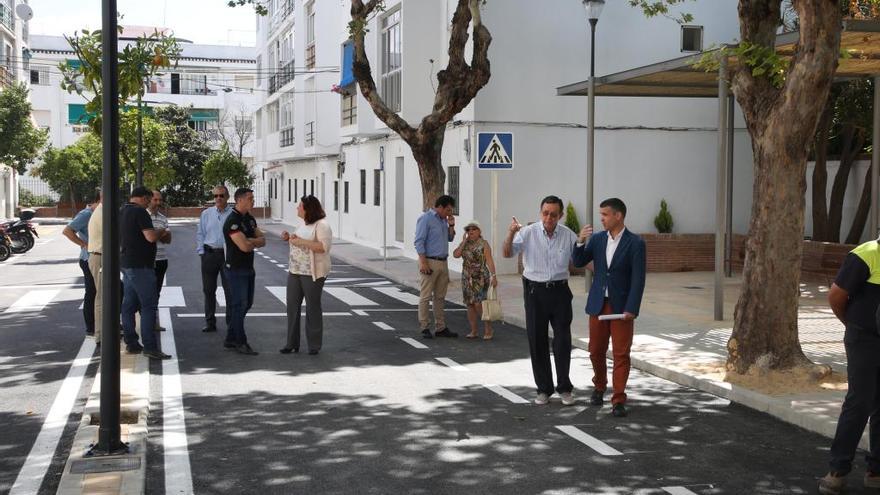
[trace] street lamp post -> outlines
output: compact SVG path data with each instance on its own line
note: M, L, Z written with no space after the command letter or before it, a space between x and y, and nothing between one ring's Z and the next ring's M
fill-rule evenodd
M594 215L593 205L594 201L593 195L594 191L594 131L595 117L594 113L595 87L595 32L598 21L605 4L605 0L582 0L590 25L590 72L588 92L588 134L586 208L585 224L592 224ZM592 276L590 270L585 270L585 290L589 292Z

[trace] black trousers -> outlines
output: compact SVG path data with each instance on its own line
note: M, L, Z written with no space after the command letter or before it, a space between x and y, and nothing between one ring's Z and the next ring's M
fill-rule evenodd
M79 265L83 273L84 279L85 292L83 302L83 314L86 330L90 334L95 332L95 309L96 287L94 279L89 268L87 260L80 260Z
M572 294L567 283L548 284L533 282L523 278L524 301L526 317L526 325L533 373L538 392L550 395L554 393L553 377L550 360L549 324L553 326L554 334L552 345L557 378L555 391L561 393L572 392L573 386L569 377L572 345L570 326L573 318L571 306Z
M168 260L155 260L155 270L157 281L157 291L160 296L164 282L165 276L168 268Z
M831 448L831 470L845 475L850 472L855 454L866 425L869 427L869 452L866 457L867 468L874 473L880 473L880 361L878 357L880 350L880 336L859 328L846 327L844 340L847 358L848 390L840 414L835 435Z
M220 276L223 291L228 305L231 300L227 278L223 268L225 262L223 250L215 250L211 251L206 251L201 257L201 267L203 291L205 303L205 321L208 327L216 327L216 320L215 316L216 308L216 299L217 277ZM226 323L229 324L230 318L230 312L226 310Z

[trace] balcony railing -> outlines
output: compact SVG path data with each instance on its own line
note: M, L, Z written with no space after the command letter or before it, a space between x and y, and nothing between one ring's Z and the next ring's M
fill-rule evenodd
M294 65L294 61L290 61L282 68L270 77L269 82L269 93L270 95L278 91L282 87L294 79L295 75Z
M305 124L305 133L304 137L305 143L304 143L306 147L310 147L314 146L315 140L315 123L316 122L312 121Z
M13 10L5 3L0 3L0 25L7 27L10 31L15 32L15 23Z
M316 62L316 56L315 43L313 42L306 47L305 54L306 61L305 65L307 69L314 69Z
M295 128L288 128L280 131L279 136L279 147L287 147L295 145Z

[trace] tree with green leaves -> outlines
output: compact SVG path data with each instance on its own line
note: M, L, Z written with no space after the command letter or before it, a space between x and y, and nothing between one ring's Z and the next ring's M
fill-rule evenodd
M102 144L100 139L92 133L88 133L73 144L63 148L55 148L51 147L43 154L42 163L32 169L33 174L47 182L52 189L70 200L71 204L81 201L89 196L92 191L101 185L102 177Z
M118 82L120 107L125 106L133 97L139 104L145 92L147 79L159 74L161 70L175 66L182 50L175 38L155 30L152 34L140 36L133 43L121 42L122 50L118 55ZM62 63L58 66L62 73L61 87L71 93L77 93L87 98L86 111L96 117L88 121L93 132L100 135L101 131L102 81L102 34L100 30L93 31L83 30L70 37L64 36L80 62L74 64ZM123 28L119 26L120 34Z
M246 166L224 145L221 149L214 151L209 157L204 166L202 177L205 184L212 186L229 184L236 187L247 187L253 184L254 180L254 176L250 174Z
M32 106L28 99L28 89L22 84L16 84L0 92L0 163L13 167L20 175L26 171L28 165L38 158L47 141L47 133L35 127L31 119Z
M142 116L144 171L144 185L150 188L163 188L174 180L175 173L168 160L168 140L169 128L148 116ZM120 169L121 177L124 182L135 183L137 171L137 154L138 142L137 138L138 114L136 108L120 112L119 142L120 150Z
M157 108L154 114L155 119L167 128L167 162L174 173L173 179L165 186L165 201L169 204L175 206L197 206L207 200L206 187L202 177L204 165L211 153L211 149L200 134L188 126L189 112L185 107L170 105Z

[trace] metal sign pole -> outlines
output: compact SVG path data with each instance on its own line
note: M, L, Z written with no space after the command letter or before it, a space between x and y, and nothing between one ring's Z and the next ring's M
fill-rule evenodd
M384 268L387 270L387 194L386 179L384 146L379 146L379 158L380 172L382 176L382 248Z

